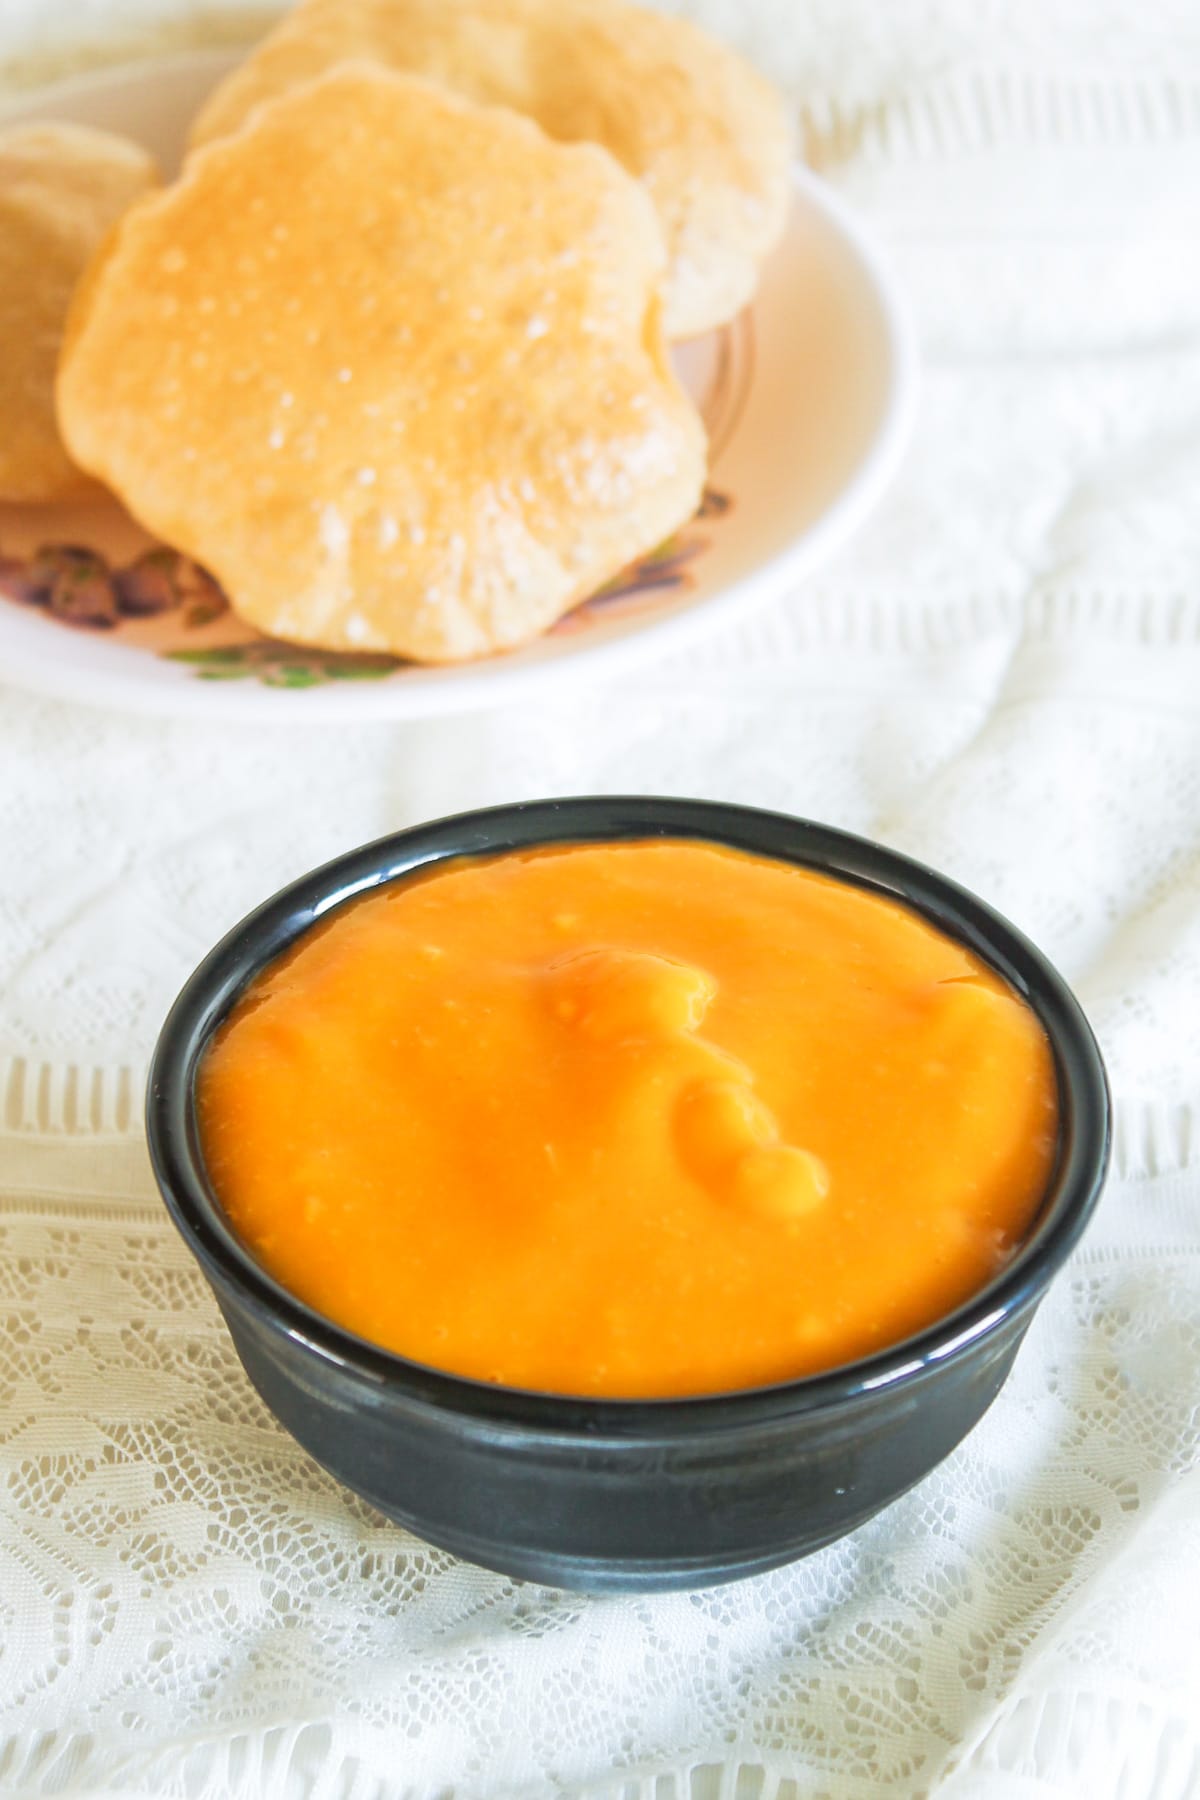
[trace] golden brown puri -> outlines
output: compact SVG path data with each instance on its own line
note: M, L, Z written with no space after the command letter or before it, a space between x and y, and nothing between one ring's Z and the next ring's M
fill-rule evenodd
M532 117L554 139L599 142L645 185L657 209L668 249L664 328L668 339L686 338L729 320L753 295L761 262L782 232L788 196L789 129L779 94L736 54L689 23L616 0L303 0L218 88L197 119L192 141L199 144L238 129L254 106L348 58L367 58L432 79L479 104L501 104Z
M700 419L670 370L658 323L662 241L646 194L599 147L554 144L532 122L500 109L479 109L425 82L367 65L346 65L260 109L242 132L192 156L178 185L132 211L78 297L59 374L59 419L74 456L111 486L148 530L214 571L240 615L265 632L324 647L385 650L437 663L522 644L693 514L702 490L706 447Z
M69 458L58 431L54 409L54 375L70 300L83 270L114 221L157 179L153 161L141 147L121 137L67 123L24 123L0 129L0 501L47 502L88 485Z

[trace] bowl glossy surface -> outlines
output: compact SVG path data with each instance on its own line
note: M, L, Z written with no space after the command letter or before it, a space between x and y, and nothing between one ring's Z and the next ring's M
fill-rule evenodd
M586 1591L646 1590L703 1585L764 1570L807 1553L852 1529L911 1486L952 1450L996 1396L1044 1289L1079 1237L1100 1192L1109 1159L1110 1113L1103 1067L1089 1028L1067 986L1037 950L990 908L945 878L877 844L782 815L691 800L587 798L502 807L435 822L366 846L303 878L258 909L223 940L189 980L165 1023L151 1067L146 1123L155 1174L174 1220L212 1285L243 1364L268 1406L315 1458L380 1509L429 1540L495 1569ZM984 958L1029 1002L1050 1038L1059 1086L1060 1142L1055 1170L1034 1230L1002 1275L946 1320L868 1360L783 1385L709 1397L634 1401L589 1400L500 1388L429 1369L367 1343L309 1309L268 1275L230 1229L207 1178L193 1105L196 1068L208 1041L250 979L339 903L445 857L496 853L544 844L658 836L700 838L810 867L900 899Z

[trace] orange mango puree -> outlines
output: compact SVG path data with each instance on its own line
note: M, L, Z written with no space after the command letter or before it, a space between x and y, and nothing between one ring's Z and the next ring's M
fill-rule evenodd
M450 863L347 904L256 980L215 1037L198 1074L199 1121L210 1178L237 1232L280 1282L314 1308L362 1337L426 1364L495 1383L581 1395L642 1397L710 1393L781 1381L864 1357L943 1317L999 1271L1033 1221L1056 1155L1056 1088L1049 1045L1033 1013L982 961L898 903L813 872L696 842L653 841L560 847Z

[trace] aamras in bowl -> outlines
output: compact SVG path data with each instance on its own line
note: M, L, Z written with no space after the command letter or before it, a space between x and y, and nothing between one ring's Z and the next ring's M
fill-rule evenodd
M498 809L409 831L340 860L277 897L229 935L187 985L163 1031L152 1070L148 1117L152 1157L168 1205L210 1278L249 1374L286 1426L339 1477L421 1534L490 1566L582 1588L691 1586L771 1567L845 1532L908 1487L954 1446L995 1395L1042 1291L1086 1222L1108 1160L1108 1106L1101 1061L1078 1007L1048 963L998 916L943 878L875 845L780 815L686 801L587 799Z
M199 1064L196 1088L201 1144L217 1195L241 1239L290 1292L355 1334L416 1361L497 1385L614 1399L675 1397L757 1387L858 1360L931 1324L989 1281L1026 1234L1052 1168L1057 1132L1056 1087L1048 1041L1032 1010L974 954L894 901L802 868L697 840L657 838L544 847L443 863L337 910L249 985Z

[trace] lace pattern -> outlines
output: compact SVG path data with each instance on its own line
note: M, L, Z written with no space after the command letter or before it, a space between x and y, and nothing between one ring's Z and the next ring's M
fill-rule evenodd
M871 219L912 295L927 371L920 430L903 477L877 521L828 575L722 638L620 685L463 720L320 734L149 723L4 692L0 736L0 1789L5 1795L358 1800L573 1794L593 1800L868 1800L885 1793L969 1800L1191 1800L1200 1787L1200 1122L1200 526L1194 398L1200 383L1200 52L1189 0L1018 0L1002 9L865 0L688 0L793 87L806 152ZM1003 1395L956 1455L884 1515L803 1564L723 1590L651 1600L580 1600L473 1570L395 1530L325 1476L269 1418L241 1374L209 1293L154 1198L139 1128L144 1064L169 998L219 933L273 888L342 848L425 816L522 795L587 790L703 793L798 811L883 838L958 875L1030 931L1072 977L1104 1044L1117 1097L1117 1174L1083 1246L1041 1310ZM8 0L1 54L13 83L79 62L242 32L248 11L213 23L162 0L72 8L71 32L38 0Z
M648 1796L659 1772L694 1768L697 1793L743 1760L794 1778L798 1793L924 1793L946 1774L949 1794L978 1792L967 1772L1011 1765L1015 1742L1027 1752L1049 1733L1060 1768L1098 1766L1098 1784L1074 1791L1170 1795L1172 1789L1100 1782L1100 1755L1078 1766L1072 1734L1087 1708L1137 1717L1150 1703L1169 1722L1180 1768L1200 1755L1200 1651L1184 1596L1200 1594L1200 1531L1195 1510L1197 1394L1200 1394L1200 1234L1189 1189L1178 1180L1115 1185L1094 1231L1037 1317L1004 1395L951 1460L851 1538L781 1572L703 1594L649 1600L585 1600L480 1572L403 1534L327 1477L269 1417L241 1372L206 1285L149 1192L138 1148L96 1150L84 1196L68 1191L50 1146L27 1145L20 1192L0 1202L0 1677L7 1715L20 1727L0 1750L0 1784L11 1795L108 1791L169 1797L204 1794L596 1791L625 1768Z
M870 587L847 599L840 584L761 615L737 635L624 683L619 710L602 689L572 693L516 720L510 712L347 734L283 754L275 731L150 724L11 695L1 724L15 750L0 768L0 829L19 842L21 814L44 823L0 892L0 977L7 994L0 1030L0 1114L9 1129L81 1134L100 1129L140 1130L140 1089L154 1034L179 985L215 940L268 892L340 850L420 818L518 797L581 791L698 792L819 817L895 844L982 892L1041 944L1073 981L1103 1043L1119 1105L1121 1166L1164 1171L1184 1164L1195 1140L1200 1042L1200 917L1194 904L1200 844L1200 608L1147 598L1044 594L1029 603L983 598L925 602L910 612ZM90 747L115 778L105 785L77 779ZM137 772L150 757L173 778L150 782ZM35 763L14 746L39 744Z

